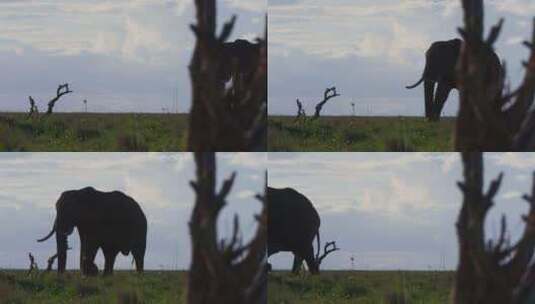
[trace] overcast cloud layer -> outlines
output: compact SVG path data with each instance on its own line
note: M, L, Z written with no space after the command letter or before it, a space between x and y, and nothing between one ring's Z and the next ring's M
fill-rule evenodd
M84 109L82 100L87 99L89 111L108 112L147 112L176 111L178 102L178 112L188 112L190 105L190 83L187 69L194 43L194 38L188 26L194 22L193 0L181 0L10 0L0 2L0 63L3 72L0 77L0 111L26 111L28 107L28 95L34 96L41 110L54 94L59 83L69 82L75 94L64 96L57 106L57 111L80 111ZM264 32L264 18L266 10L266 0L223 0L218 2L220 24L234 14L238 15L237 25L231 39L241 37L252 38Z
M291 187L306 195L315 206L321 217L321 242L334 240L341 250L330 255L322 263L323 269L399 270L455 269L457 264L457 239L454 225L461 205L462 197L455 183L463 178L459 154L452 153L269 153L269 185L276 188ZM496 238L499 231L499 220L502 213L506 213L513 243L523 230L523 224L520 215L527 212L528 206L520 197L531 190L531 174L535 168L535 155L515 153L495 154L485 154L486 183L503 171L505 175L496 203L486 223L488 237ZM269 258L273 268L286 269L291 267L292 255L288 253L280 253Z
M296 114L295 98L299 98L304 104L306 111L311 113L315 105L321 98L326 87L336 85L342 95L325 106L324 111L326 115L351 115L351 102L356 104L356 115L423 115L423 87L408 91L404 87L415 82L420 78L425 62L424 52L433 41L451 39L458 36L456 29L462 24L460 0L332 0L327 2L320 0L269 0L269 114ZM486 26L496 23L501 17L505 17L505 25L496 47L499 57L507 62L508 74L513 84L517 84L524 73L520 63L528 57L527 49L521 45L521 41L529 39L532 31L531 20L535 15L535 4L529 0L498 0L486 2ZM445 108L445 115L455 115L458 107L458 95L455 90Z
M55 214L55 203L63 191L92 186L101 191L120 190L135 199L144 211L148 220L148 237L145 264L147 269L188 269L190 262L190 241L188 224L195 197L189 183L194 177L194 162L190 153L0 153L0 182L2 190L0 194L0 268L26 268L28 263L27 253L32 251L40 267L45 267L47 258L56 252L54 238L42 243L36 243L37 239L47 234L52 227ZM265 153L218 154L218 182L235 170L238 174L228 200L229 204L225 209L219 222L220 236L225 237L231 233L233 215L238 213L244 238L248 241L257 226L252 214L258 214L261 206L253 196L263 191L267 157ZM69 245L74 249L68 253L68 268L79 268L79 239L76 230L69 238ZM117 269L132 269L131 258L119 254L116 263ZM97 265L103 270L103 257L99 250Z

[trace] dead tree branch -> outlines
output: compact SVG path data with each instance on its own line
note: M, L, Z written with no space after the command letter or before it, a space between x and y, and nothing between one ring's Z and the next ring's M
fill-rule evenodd
M56 254L50 257L49 258L47 261L47 265L46 272L48 272L52 271L52 268L54 263L58 256L57 252Z
M478 152L463 152L462 157L464 168L464 182L459 182L458 185L464 197L462 206L457 223L457 230L459 245L459 259L453 296L453 303L487 303L491 304L506 303L524 303L522 302L513 302L514 295L526 273L535 248L535 173L533 179L532 194L523 198L530 204L529 213L524 218L526 225L523 233L516 245L511 245L506 233L507 229L505 217L502 217L499 239L495 242L491 241L486 242L485 237L484 223L489 210L494 204L494 199L502 182L503 174L500 174L498 178L492 181L487 192L483 192L484 179L483 160L482 154Z
M30 262L29 271L27 272L27 276L31 275L34 271L38 272L39 270L37 263L35 261L34 256L30 253L28 253L29 258Z
M250 77L236 77L235 64L231 68L234 77L230 88L225 88L220 79L220 75L229 74L224 70L228 68L228 61L235 62L232 58L225 56L226 52L225 43L228 39L235 25L236 17L224 24L220 35L216 35L216 0L195 0L197 23L191 27L196 37L196 44L189 68L192 85L192 106L190 116L188 147L189 151L266 151L267 129L266 125L267 117L267 27L265 38L258 40L257 45L252 47L256 50L255 59L250 61L254 66L250 69L254 71Z
M333 241L325 243L323 250L323 252L320 256L319 253L319 249L315 258L315 259L319 269L319 267L324 259L331 253L337 251L341 249L337 247L335 241Z
M464 12L464 28L458 29L465 42L462 49L458 69L460 104L455 134L455 149L459 151L522 151L535 149L535 114L531 109L535 95L535 50L532 46L535 42L535 20L533 27L532 41L524 43L531 51L526 67L526 73L522 82L518 89L511 94L505 85L506 77L505 67L499 71L495 70L490 62L498 60L493 54L493 45L497 40L503 26L503 20L491 28L489 35L485 40L483 23L484 9L483 0L461 0Z
M305 119L306 117L306 113L304 109L302 104L299 99L296 99L296 103L298 108L297 115L295 119L295 121L297 121L302 118Z
M323 107L327 102L329 100L332 98L340 96L341 95L336 92L336 87L332 87L330 88L326 88L324 92L324 95L323 100L318 103L315 107L315 113L312 119L316 119L320 117L320 113Z
M49 115L53 113L53 109L57 101L63 96L70 93L72 93L74 92L70 90L69 87L68 83L64 83L66 84L59 85L56 92L56 97L55 97L48 102L48 108L46 114L47 115Z
M190 223L190 231L192 242L192 261L189 274L188 297L188 304L233 303L241 304L250 303L267 303L267 280L265 270L265 249L267 238L267 216L265 204L265 193L261 196L257 196L264 206L260 215L256 217L258 224L254 238L249 243L244 245L239 235L240 231L238 217L234 218L233 234L230 240L218 242L217 233L217 220L221 211L227 203L226 199L232 188L236 175L235 173L229 178L224 181L220 191L216 193L216 161L214 152L195 152L195 159L197 170L197 180L190 183L196 195L195 204Z
M29 96L29 100L30 106L29 112L27 118L32 118L34 115L37 116L39 115L39 111L37 106L34 100L31 96Z

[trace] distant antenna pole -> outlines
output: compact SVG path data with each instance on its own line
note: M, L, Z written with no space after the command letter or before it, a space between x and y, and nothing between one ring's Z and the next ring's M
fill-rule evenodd
M176 95L175 101L176 103L176 114L180 113L179 112L179 88L177 85L175 93Z

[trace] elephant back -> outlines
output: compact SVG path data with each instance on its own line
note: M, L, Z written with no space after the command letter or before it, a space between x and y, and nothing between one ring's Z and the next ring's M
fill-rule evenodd
M89 231L104 243L111 245L118 246L123 253L128 252L135 246L145 246L147 227L147 221L145 215L137 202L127 195L119 191L107 192L98 191L91 187L87 187L76 191L70 191L63 194L62 197L67 196L79 210L78 226L85 231Z
M278 189L272 188L268 188L268 244L277 244L284 247L293 246L301 246L304 244L310 244L318 232L320 225L320 218L316 210L308 198L302 194L291 188Z

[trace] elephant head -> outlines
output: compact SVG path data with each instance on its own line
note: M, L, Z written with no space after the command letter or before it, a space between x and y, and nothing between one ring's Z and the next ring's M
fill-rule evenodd
M53 227L49 234L43 238L39 239L38 242L42 242L50 238L55 233L56 237L58 265L58 272L61 273L65 272L68 245L67 238L72 233L80 218L79 210L77 210L75 202L68 197L67 193L63 193L56 203L56 216Z
M440 41L434 42L426 52L426 64L420 80L414 84L406 87L407 89L411 89L415 88L424 82L425 113L426 118L432 121L438 121L446 101L452 89L458 89L457 70L456 69L463 43L461 39L453 39L446 41ZM500 61L497 55L491 50L493 59L491 68L492 74L488 76L498 80L503 75ZM437 85L435 93L435 83Z
M238 78L242 78L247 82L257 70L260 60L260 53L261 47L260 43L252 43L243 39L238 39L233 42L227 42L223 44L223 51L222 53L224 57L221 62L222 66L221 66L219 78L222 83L225 83L233 79L233 81L238 81Z
M91 187L63 192L56 204L56 216L52 230L46 237L37 241L42 242L48 239L55 233L56 237L58 260L58 273L63 273L66 267L67 251L67 238L77 227L80 238L80 267L82 274L93 275L98 273L98 269L94 263L97 250L102 249L105 260L104 274L112 274L116 255L120 252L126 255L132 253L136 263L136 267L139 272L143 271L146 245L147 223L146 217L138 204L133 199L118 191L108 192L100 192Z

